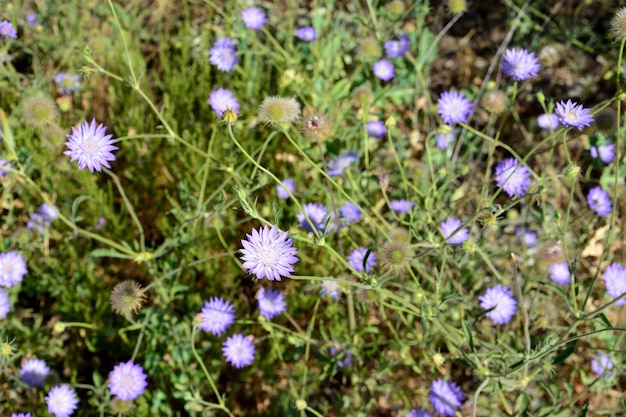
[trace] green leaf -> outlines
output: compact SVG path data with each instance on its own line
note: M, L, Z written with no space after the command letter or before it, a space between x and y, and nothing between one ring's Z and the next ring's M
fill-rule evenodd
M589 404L587 403L586 403L580 412L578 416L581 417L585 417L587 416Z
M91 252L91 256L94 257L109 257L114 258L129 259L133 259L132 256L122 253L112 249L96 249L92 251Z
M577 341L575 340L569 343L568 343L565 349L553 358L552 364L555 365L561 363L566 359L574 352L576 345Z
M462 322L463 329L465 333L468 344L471 352L475 354L475 350L473 342L473 337L468 323L467 320L463 319Z

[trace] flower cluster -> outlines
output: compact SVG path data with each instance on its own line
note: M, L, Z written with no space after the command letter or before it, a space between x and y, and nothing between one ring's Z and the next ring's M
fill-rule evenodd
M429 400L435 411L443 416L451 416L455 415L455 410L462 405L465 400L465 398L459 386L455 383L446 381L442 379L438 379L432 383L429 395Z
M82 170L87 166L91 172L97 171L100 172L103 166L107 168L111 168L108 162L116 159L112 152L119 148L113 145L112 135L106 135L106 127L102 124L96 125L96 121L94 118L90 124L86 121L80 124L78 128L72 127L72 133L67 135L68 140L65 144L69 150L63 153L71 157L70 162L78 161L78 168Z
M260 314L267 319L271 319L279 315L286 310L286 303L283 295L277 290L260 288L256 295Z
M502 325L510 322L516 311L517 307L517 302L513 296L513 292L508 287L501 284L496 284L498 285L488 288L485 294L479 297L481 307L488 311L485 315L492 320L494 324Z
M495 170L495 178L497 185L501 188L511 197L523 197L527 191L530 185L530 177L531 175L527 167L519 164L517 160L513 158L507 158L507 159L497 164Z
M242 20L245 26L250 29L256 30L260 30L265 25L267 21L267 17L265 13L259 8L255 7L251 7L246 9L241 12Z
M242 266L259 279L266 278L271 281L275 280L280 281L282 277L289 277L294 270L293 266L298 260L297 255L297 249L293 247L293 239L288 237L288 233L280 231L276 225L271 227L265 226L262 228L252 230L252 235L247 235L247 239L241 241L243 248L239 250L243 255L241 258L244 262Z
M108 386L112 395L123 401L131 401L143 394L147 385L147 376L141 366L133 363L131 360L127 362L116 365L109 375L109 381Z
M32 387L41 386L51 371L46 362L40 359L27 359L22 365L20 371L20 375L23 381Z
M56 76L54 80L57 85L58 91L62 94L70 94L79 89L80 87L80 76L75 74L68 74L63 72L59 72Z
M235 307L229 302L220 297L211 297L208 302L205 303L200 314L201 321L198 327L202 330L214 334L215 336L219 336L223 333L234 323L235 317Z
M56 417L69 417L76 409L78 404L78 400L74 391L66 384L63 385L55 386L50 390L45 398L46 403L48 408L48 412Z
M614 300L626 293L626 268L618 263L611 263L606 269L603 275L603 277L607 290L607 292ZM614 304L617 306L621 306L626 305L626 297L623 297Z
M236 97L234 95L229 89L219 88L212 91L209 96L208 102L213 110L217 116L221 118L226 110L232 110L237 113L239 111L240 107Z
M238 60L235 41L228 37L224 37L217 40L209 52L209 59L211 64L216 66L219 71L225 72L229 72L233 70L237 64Z
M451 217L446 220L440 224L441 231L444 237L449 244L461 244L469 238L469 228L461 228L463 223L459 220L453 217Z
M538 60L533 52L529 52L524 49L508 49L505 53L502 65L502 71L517 81L521 81L533 77L537 75L541 68Z
M227 361L236 368L241 368L250 365L254 360L256 349L250 337L243 336L242 334L236 334L226 339L222 347L222 351Z
M7 252L5 253L0 253L0 287L10 288L22 281L27 272L27 266L23 255L17 252Z

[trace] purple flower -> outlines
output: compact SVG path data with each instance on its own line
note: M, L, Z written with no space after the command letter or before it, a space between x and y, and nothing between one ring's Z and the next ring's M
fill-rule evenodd
M234 95L229 89L219 88L212 91L209 97L209 103L212 108L218 117L222 117L224 111L228 110L232 110L237 113L239 111L240 107L236 97Z
M398 36L398 40L390 40L386 42L384 46L385 48L386 54L388 58L397 58L402 56L408 51L409 47L409 38L406 34L402 34Z
M443 150L447 148L451 143L453 143L456 138L456 132L449 126L446 132L438 133L435 138L437 147Z
M5 319L8 314L11 310L10 301L8 295L4 290L0 289L0 319Z
M3 39L13 38L13 39L17 38L17 35L12 23L6 20L4 20L0 22L0 37L5 38Z
M613 263L607 267L603 275L608 294L614 299L619 297L626 292L626 269L620 263ZM617 306L626 305L626 298L622 298L614 304Z
M594 121L589 109L585 108L580 104L578 104L570 99L567 102L561 101L557 104L555 111L557 118L562 125L566 127L577 127L581 132L583 127L588 126Z
M280 184L276 185L276 190L278 197L285 200L290 198L290 196L287 192L286 190L288 190L292 195L295 191L296 187L295 181L291 178L287 178L287 179L282 180L282 185Z
M337 282L329 280L325 280L321 282L320 291L321 297L327 296L331 297L335 301L339 298L339 294L340 288Z
M13 164L8 162L6 159L0 159L0 176L1 178L9 172L8 169L2 169L1 167L10 168L11 168Z
M451 125L458 123L463 123L467 122L469 116L472 111L474 104L467 99L463 92L459 93L454 90L443 92L438 100L438 113L441 117L444 123Z
M409 201L405 199L398 199L394 200L390 200L390 206L393 211L399 214L405 214L412 210L414 203L413 201Z
M305 42L312 42L316 40L317 36L316 30L312 27L303 27L298 29L296 36L301 40Z
M554 130L558 128L559 124L559 120L557 116L553 114L549 114L547 113L539 116L537 120L539 127L545 130Z
M408 417L432 417L432 415L425 411L426 410L418 409L413 409L405 416Z
M74 91L80 88L80 75L73 75L67 74L63 72L59 72L55 78L55 82L60 93L63 94L70 94Z
M380 121L376 120L372 121L366 123L365 127L367 132L370 137L377 139L381 139L385 136L386 132L386 128L384 123Z
M15 414L17 413L13 413L12 412L11 417L31 417L30 413L23 413Z
M447 240L448 244L461 244L469 238L469 228L464 228L457 231L463 224L463 222L453 217L450 217L440 224L441 231L443 235Z
M247 28L255 30L260 30L264 26L267 21L267 17L263 10L259 8L255 7L251 7L242 11L241 13L244 24Z
M26 20L29 25L29 26L34 27L38 24L38 17L37 13L32 12L27 15Z
M27 228L32 230L33 229L41 233L48 227L52 221L58 218L56 211L52 207L45 203L39 207L38 211L30 214L29 220L27 224Z
M0 253L0 287L4 287L9 288L21 282L27 271L27 266L23 255L17 252Z
M20 371L20 375L23 381L32 387L41 386L51 371L46 362L40 359L29 359L24 362L21 367Z
M335 176L342 175L347 168L355 162L358 161L356 151L353 150L342 153L328 162L327 167L327 173L331 176Z
M119 148L113 145L112 135L106 135L106 127L102 124L96 125L96 121L94 118L90 124L85 121L78 126L78 128L72 127L72 133L67 135L68 141L64 144L70 149L63 153L71 157L70 162L78 160L78 168L82 170L87 166L91 172L97 171L100 172L102 167L111 168L108 162L116 159L112 152Z
M569 268L567 262L556 263L551 265L549 269L550 269L550 278L558 284L563 285L570 284L571 280Z
M341 355L342 352L345 352L343 359L339 359L336 363L339 368L345 368L351 365L353 355L350 349L341 350L340 348L333 346L330 348L330 352L333 357L337 357Z
M367 249L363 247L359 247L359 248L352 250L347 259L349 265L355 270L360 273L366 272L367 273L371 271L376 265L376 254L371 250L368 255ZM367 254L367 259L365 258Z
M282 276L289 277L294 270L293 266L299 259L295 256L298 250L292 246L294 240L289 238L287 232L281 232L275 224L270 229L267 225L262 228L252 230L252 235L246 235L247 239L241 241L243 248L239 250L243 255L241 258L244 262L242 266L248 270L250 274L256 275L257 279L266 278L271 281L275 280L280 281Z
M109 382L108 386L112 395L117 397L120 401L131 401L143 394L147 385L147 376L141 366L133 363L131 360L127 362L116 365L109 375Z
M355 222L361 220L362 217L360 208L351 202L348 202L342 206L340 210L341 217L345 219L349 223Z
M211 64L217 66L219 71L228 72L232 71L238 62L238 57L236 53L236 44L231 38L225 37L217 40L209 52L209 59Z
M198 326L201 330L214 334L215 336L219 336L227 330L233 323L235 319L235 307L229 302L220 297L211 297L208 302L205 303L200 314L201 322Z
M429 396L429 400L436 412L444 416L451 416L455 414L455 409L461 406L465 399L465 398L460 388L456 383L444 381L443 379L438 379L432 383Z
M258 305L261 316L265 317L267 319L271 319L279 315L286 310L286 303L283 295L277 290L260 288L256 295L258 301Z
M51 389L45 398L48 408L48 412L56 417L68 417L77 409L78 400L74 391L66 383L65 385L55 386Z
M612 203L610 199L607 191L603 190L600 186L596 186L590 190L587 196L587 200L590 207L593 211L597 213L600 217L604 217L611 213L612 209Z
M236 334L226 339L223 345L222 350L227 362L228 362L237 368L241 368L245 366L249 365L253 362L256 350L254 345L250 337L246 337L241 334Z
M392 63L386 59L382 59L374 63L373 68L374 75L378 78L384 81L388 81L395 77L395 69Z
M593 158L597 158L599 157L602 162L606 164L610 163L614 160L615 156L615 145L611 143L608 143L596 146L590 147L590 153Z
M598 378L602 377L604 379L609 379L614 375L608 371L614 368L614 364L610 357L611 356L606 355L602 353L598 353L598 358L591 361L591 368Z
M485 294L479 297L481 307L486 310L491 310L485 315L488 317L496 324L500 325L508 323L516 313L517 302L513 297L513 292L508 287L501 284L496 284L498 285L488 288Z
M530 173L527 167L519 164L517 160L513 158L508 158L497 164L495 169L496 183L501 188L511 197L522 197L527 191L530 185Z
M524 245L529 248L535 248L537 245L537 235L535 232L527 230L524 228L518 228L516 231L516 235Z
M328 218L327 210L323 205L316 203L308 203L303 205L304 214L302 211L296 215L301 227L308 231L313 232L313 229L314 228L319 231L324 230L325 225ZM307 219L308 218L313 225L312 228Z
M520 81L536 76L539 71L540 71L541 67L538 60L533 52L529 52L524 49L507 49L504 55L502 66L502 71L506 74L510 76L515 80Z

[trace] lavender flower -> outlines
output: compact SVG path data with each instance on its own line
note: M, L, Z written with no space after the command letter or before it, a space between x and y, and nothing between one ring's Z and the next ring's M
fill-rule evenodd
M350 202L345 203L340 209L341 217L345 219L348 223L352 223L361 220L362 217L360 208L354 204Z
M144 393L147 383L147 376L141 366L133 363L131 360L127 362L116 365L109 375L109 381L108 386L112 395L117 397L120 401L132 401L134 400Z
M56 211L52 207L45 203L39 207L38 211L30 214L29 220L27 224L27 228L33 230L33 229L39 232L39 233L43 233L45 229L49 227L50 223L54 220L58 218Z
M208 102L218 117L222 117L224 111L231 109L237 113L239 111L240 107L236 97L234 95L230 90L223 88L219 88L214 90L213 90L209 96Z
M315 28L311 27L303 27L298 29L296 36L301 40L305 42L312 42L316 40L317 36L317 34Z
M0 22L0 37L5 38L3 39L13 38L13 39L17 38L17 34L15 29L12 24L12 23L6 20L4 20Z
M46 362L40 359L29 359L24 362L21 367L20 371L20 375L23 381L32 387L41 386L51 371Z
M382 59L374 63L373 68L374 75L381 80L388 81L395 77L395 69L392 63L386 59Z
M229 72L233 70L238 61L238 57L236 53L236 44L231 38L225 37L217 40L209 52L209 59L211 64L217 66L218 70L224 72Z
M486 310L491 310L485 315L488 317L496 324L500 325L508 323L516 313L517 302L513 297L513 292L508 287L501 284L496 284L498 285L488 288L485 294L478 297L481 302L480 306Z
M408 417L432 417L432 415L425 411L426 410L418 409L413 409L405 416Z
M529 248L535 248L537 245L537 234L524 228L518 228L516 231L516 235L524 245Z
M386 128L384 123L380 121L376 120L372 121L366 123L365 127L367 132L370 137L377 139L381 139L385 136L386 132Z
M323 205L316 203L308 203L303 205L304 214L302 211L296 215L301 227L308 231L312 232L314 231L313 228L319 231L324 230L325 225L328 218L327 210ZM312 228L307 219L307 216L314 227Z
M399 214L405 214L412 210L414 203L413 201L409 201L405 199L398 199L394 200L390 200L390 206L393 211Z
M267 225L258 230L252 229L252 235L246 235L248 240L242 240L243 249L239 249L243 255L241 258L244 262L242 266L248 270L250 274L256 275L257 279L266 278L271 281L275 280L280 281L282 276L289 277L294 270L293 266L299 259L295 256L298 250L292 246L294 240L289 238L287 232L281 232L275 224L270 229Z
M0 319L5 319L8 314L11 310L10 301L8 295L4 290L0 289Z
M590 149L590 153L593 158L597 158L599 157L601 161L605 164L609 164L614 160L615 156L615 145L611 143L602 144L597 146L592 146Z
M75 75L67 74L63 72L59 72L55 78L55 82L60 93L63 94L70 94L74 91L80 88L80 75Z
M611 356L606 355L602 353L598 353L597 358L591 361L591 368L598 378L602 377L604 379L610 379L613 375L611 372L607 372L614 368L614 364L610 357Z
M436 145L438 148L443 150L447 148L450 144L454 142L456 138L456 133L450 126L444 125L448 127L445 132L438 133L435 138L436 140Z
M453 217L450 217L440 224L441 231L443 235L447 240L448 244L461 244L469 238L469 228L464 228L457 231L463 224L463 222Z
M553 114L549 114L547 113L539 116L537 120L539 127L545 130L554 130L558 128L559 124L559 120L557 116Z
M244 24L247 28L255 30L259 30L266 24L267 20L266 14L259 8L255 7L251 7L242 11L241 14Z
M626 292L626 269L620 263L613 263L607 267L603 275L608 294L614 299L616 299ZM626 305L626 296L615 303L616 306L621 306Z
M17 413L13 413L12 412L11 417L31 417L30 413L23 413L15 414Z
M29 26L33 27L37 26L38 22L38 14L33 12L32 12L27 15L26 20L29 25Z
M472 111L474 104L467 99L463 92L459 93L454 90L443 92L438 100L438 113L445 124L452 125L456 123L463 123L467 122L468 118Z
M8 169L2 169L2 167L9 168L11 168L13 164L8 162L6 159L0 159L0 178L6 175L9 171Z
M280 184L276 185L276 190L278 197L285 200L290 198L290 196L287 192L286 189L287 190L292 194L296 191L296 186L295 182L292 178L288 178L283 180L282 181L282 185Z
M386 54L388 58L397 58L402 56L408 51L409 47L409 38L406 34L402 34L398 36L398 40L390 40L385 43L384 47L385 47Z
M337 282L329 280L325 280L321 282L320 290L320 294L322 297L327 296L331 297L335 301L339 298L339 294L340 288Z
M367 249L363 247L359 247L359 248L352 250L347 259L349 265L355 270L360 273L366 272L367 273L371 271L376 265L376 255L372 250L368 253ZM365 258L367 254L367 259Z
M45 398L48 408L48 412L56 417L68 417L77 409L78 400L74 391L67 385L61 385L59 386L54 386Z
M337 176L342 175L347 168L354 163L358 161L356 151L352 150L343 153L334 158L328 162L327 167L327 171L328 175L333 176Z
M443 379L438 379L432 383L429 396L429 400L436 412L444 416L454 416L456 408L460 407L465 400L465 398L460 388L456 383L444 381Z
M330 347L330 352L333 357L337 357L341 355L342 352L345 352L343 359L339 359L336 363L339 368L345 368L351 365L353 357L352 351L349 349L342 350L335 346Z
M550 265L550 270L550 278L558 284L563 285L570 284L571 280L569 268L567 262L561 262Z
M555 111L557 118L562 125L566 127L575 127L582 131L583 127L589 126L594 120L593 116L591 115L590 110L575 102L568 100L567 103L560 101L557 105Z
M517 81L521 81L536 76L541 68L539 61L535 56L535 54L524 49L507 49L502 63L502 69L504 73L510 76Z
M27 266L23 255L17 252L0 253L0 286L3 287L9 288L21 282L27 271Z
M250 365L254 360L256 350L251 338L243 336L242 334L235 334L227 339L223 344L222 351L227 361L237 368L241 368Z
M258 305L261 316L265 317L267 319L271 319L279 315L286 310L286 303L283 295L277 290L260 288L256 295L258 301Z
M527 191L530 185L530 173L527 167L519 164L517 160L513 158L507 158L507 159L497 164L495 169L496 183L501 188L511 197L522 197Z
M214 334L215 336L219 336L227 330L233 323L235 319L235 307L229 302L220 297L211 297L208 302L205 303L200 314L201 322L198 326L201 330Z
M600 217L604 217L611 213L612 209L612 203L610 199L607 191L603 190L600 186L596 186L590 190L587 196L587 200L590 207L593 211L597 213Z
M96 121L94 118L91 123L84 122L79 125L78 128L72 127L72 133L66 135L68 140L65 144L69 150L63 153L71 157L70 162L78 160L78 168L82 170L87 166L91 172L97 171L100 172L102 167L111 168L108 162L116 159L112 152L119 148L113 145L112 135L106 135L106 127L102 124L96 125Z

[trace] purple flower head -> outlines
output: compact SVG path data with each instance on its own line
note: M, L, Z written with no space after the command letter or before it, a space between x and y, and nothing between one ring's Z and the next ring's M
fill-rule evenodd
M52 221L58 218L56 211L52 207L45 203L39 207L38 211L30 214L29 220L27 224L27 228L33 230L33 229L41 233L48 227Z
M377 139L382 139L386 133L386 129L385 124L381 121L376 120L372 121L366 123L365 127L367 132L370 137Z
M517 302L513 297L513 292L508 287L501 284L496 284L498 285L488 288L485 294L479 297L481 307L486 310L491 310L485 315L488 317L496 324L500 325L508 323L516 313Z
M438 100L438 113L441 117L444 123L450 125L467 122L468 118L472 111L474 104L467 99L463 92L459 93L455 90L443 92Z
M106 135L106 127L102 124L96 125L96 121L94 118L90 124L86 121L77 126L78 128L72 127L72 133L66 135L68 140L65 144L69 150L63 153L71 157L70 162L78 160L78 168L82 170L87 166L91 172L97 171L100 172L102 167L111 168L108 162L116 159L112 152L119 148L113 145L112 135Z
M381 80L388 81L395 77L395 69L392 63L386 59L382 59L374 63L373 68L374 75Z
M250 337L246 337L241 334L236 334L226 339L222 347L222 351L227 361L228 362L237 368L241 368L250 365L254 360L256 349Z
M465 400L465 398L460 388L456 383L445 381L442 379L438 379L432 383L429 396L429 400L436 412L444 416L454 416L456 408L460 407Z
M537 234L524 228L518 228L516 231L516 235L525 246L529 248L533 248L537 247Z
M556 263L551 265L549 269L550 269L550 278L558 284L563 285L570 284L571 280L569 268L567 262Z
M312 42L316 40L317 36L317 34L315 28L311 27L303 27L298 29L296 36L301 40L305 42Z
M345 203L340 209L341 217L345 219L348 223L352 223L361 220L362 217L360 208L354 204L350 202Z
M15 414L17 413L13 413L12 412L11 417L31 417L30 413L21 413Z
M533 77L537 75L541 68L539 61L535 56L535 54L524 49L507 49L504 55L504 58L502 64L502 71L517 81L521 81Z
M391 200L390 202L390 206L393 211L399 214L405 214L412 210L414 206L414 202L413 201L409 201L405 199L397 199L395 200Z
M590 190L587 196L587 200L590 207L593 211L597 213L600 217L604 217L611 213L612 209L612 203L609 196L608 192L604 190L598 185Z
M0 159L0 174L0 178L7 174L9 172L8 169L2 169L1 167L10 168L11 168L13 164L8 162L6 159Z
M352 250L348 256L347 260L350 266L360 273L366 272L367 273L371 271L376 265L376 254L371 250L368 255L367 249L363 247L359 247L359 248ZM365 258L367 254L367 260Z
M335 346L330 347L330 353L333 357L337 357L344 353L344 358L337 361L337 366L340 368L346 368L352 364L353 355L351 349L346 349L342 350Z
M258 305L261 316L265 317L267 319L271 319L279 315L286 310L286 303L283 295L277 290L260 288L256 295L258 301Z
M327 173L331 176L335 176L342 175L347 168L354 163L358 161L356 151L353 150L342 153L328 162L327 167Z
M17 252L0 253L0 287L4 287L9 288L21 282L27 271L27 266L23 255Z
M27 15L26 20L29 25L29 26L33 27L37 26L38 22L38 14L33 12L32 12Z
M469 228L464 228L457 231L463 224L463 222L453 217L450 217L440 224L441 231L443 235L447 240L448 244L461 244L469 238ZM453 232L458 231L455 233Z
M299 259L295 256L297 253L297 248L293 247L293 239L288 237L288 233L280 231L276 225L272 226L270 229L267 225L259 229L252 229L252 235L246 235L247 239L241 241L243 248L239 251L244 255L240 257L244 262L242 266L259 279L266 278L271 281L275 280L280 281L282 277L289 277L294 270L293 266Z
M554 130L558 128L559 124L559 120L557 116L553 114L549 114L547 113L539 116L537 120L539 127L545 130Z
M561 101L557 104L555 111L557 118L562 125L566 127L575 127L582 131L583 127L589 126L594 120L593 116L591 114L589 109L585 108L580 104L578 104L570 99L567 102Z
M8 295L4 290L0 289L0 319L5 319L8 314L11 310L10 301Z
M443 150L447 148L450 144L454 142L456 138L456 132L450 127L444 132L438 133L435 138L436 140L436 145L438 148Z
M313 230L306 217L308 217L316 230L324 230L325 225L328 218L328 214L326 209L323 205L316 203L308 203L303 205L304 214L301 212L296 215L301 227L308 231L312 232Z
M432 415L425 411L426 410L418 409L413 409L405 416L408 417L432 417Z
M229 89L219 88L212 91L209 97L208 101L210 105L218 117L222 117L224 111L228 110L232 110L237 113L239 111L240 107L236 97L234 95Z
M236 51L236 44L231 38L225 37L217 40L209 52L209 59L211 64L217 66L219 71L228 72L232 71L238 62L238 57Z
M267 20L266 14L259 8L255 7L251 7L242 11L241 14L244 24L247 28L255 30L259 30L266 24Z
M607 372L614 368L614 364L610 357L611 356L606 355L602 353L598 353L597 358L591 361L591 368L598 378L602 377L604 379L610 379L613 375L611 372Z
M208 302L205 303L200 314L201 322L198 326L201 330L214 334L215 336L219 336L227 330L232 325L235 320L235 307L229 302L220 297L211 297Z
M17 38L17 34L15 29L12 24L12 23L6 20L4 20L0 22L0 37L5 38L3 39L13 38L13 39Z
M62 94L70 94L74 91L80 88L80 75L75 75L67 74L63 72L59 72L55 78L55 82L57 85L58 91Z
M141 366L133 363L131 360L127 362L116 365L109 375L109 382L108 386L112 395L117 397L120 401L130 401L134 400L144 393L147 383L147 376Z
M20 371L20 375L23 381L32 387L41 386L51 371L46 362L40 359L29 359L24 362L21 367Z
M519 164L517 160L513 158L508 158L496 164L495 173L495 178L497 185L501 188L511 197L522 197L527 191L530 185L530 173L527 167Z
M409 47L409 38L406 34L402 34L398 36L398 40L390 40L386 42L384 46L385 48L386 54L388 58L397 58L402 56L408 51Z
M337 282L329 280L325 280L321 282L320 291L321 297L327 296L331 297L335 301L339 298L339 294L340 288Z
M601 161L605 164L609 164L614 160L615 156L615 145L611 143L602 144L597 146L592 146L590 149L590 153L593 158L597 158L599 157Z
M48 408L48 412L56 417L68 417L77 409L78 400L74 391L66 383L65 385L55 386L51 389L45 399Z
M276 190L278 197L285 200L290 198L290 197L286 190L287 190L292 194L294 193L296 189L296 185L294 180L292 178L289 178L282 180L282 185L280 184L276 185Z
M614 299L619 297L626 292L626 269L620 263L613 263L607 267L603 275L608 294ZM615 303L616 306L621 306L626 305L626 296Z

